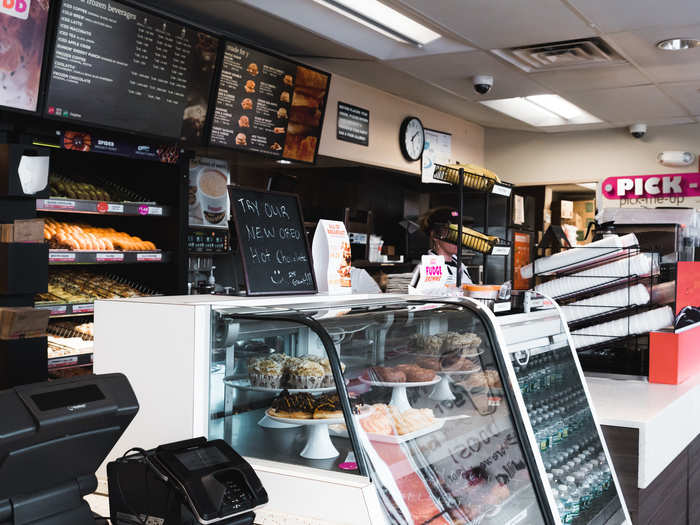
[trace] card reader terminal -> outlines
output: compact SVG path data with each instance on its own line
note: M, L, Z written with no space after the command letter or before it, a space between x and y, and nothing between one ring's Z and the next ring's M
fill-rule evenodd
M155 467L162 471L189 506L197 520L204 525L218 522L253 510L267 503L268 496L259 479L249 464L227 444L222 440L207 441L204 437L158 446L152 459Z

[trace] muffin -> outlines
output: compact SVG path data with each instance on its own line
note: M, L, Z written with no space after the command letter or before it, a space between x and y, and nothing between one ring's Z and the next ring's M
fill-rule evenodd
M287 379L290 388L308 389L321 388L325 375L324 367L320 364L309 360L301 360L291 364L288 369L289 371Z
M323 357L319 356L307 356L306 359L319 364L323 367L324 371L324 377L322 383L322 387L330 387L334 385L334 378L332 372L331 366L328 358ZM341 362L341 369L344 374L345 371L345 364Z
M251 385L261 387L275 389L281 388L283 376L283 366L274 360L265 358L266 359L257 359L249 364L248 372Z

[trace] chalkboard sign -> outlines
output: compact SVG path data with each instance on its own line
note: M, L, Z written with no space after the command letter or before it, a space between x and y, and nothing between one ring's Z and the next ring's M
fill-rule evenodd
M229 186L232 216L234 221L245 277L248 295L262 295L316 293L317 287L310 252L304 229L303 217L298 195Z

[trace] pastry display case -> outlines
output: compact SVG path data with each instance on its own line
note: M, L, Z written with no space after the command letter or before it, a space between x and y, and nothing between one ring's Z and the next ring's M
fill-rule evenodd
M95 370L100 373L117 367L128 375L141 402L141 412L113 452L201 435L224 440L252 463L270 494L271 508L337 523L340 508L344 523L389 524L565 524L568 515L560 515L523 397L513 385L517 384L499 321L485 308L472 300L436 300L394 295L338 297L319 296L258 298L176 297L122 299L96 302ZM624 523L616 518L591 523Z

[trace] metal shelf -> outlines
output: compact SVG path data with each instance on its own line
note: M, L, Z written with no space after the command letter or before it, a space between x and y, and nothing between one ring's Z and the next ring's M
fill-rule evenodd
M49 265L103 264L123 264L146 263L166 263L170 258L170 253L159 250L153 251L88 251L52 250L49 250Z
M43 304L41 303L35 304L35 309L46 310L50 310L50 317L54 318L75 317L89 315L93 315L94 311L94 304L88 301L81 303L58 303Z
M49 371L53 371L67 369L91 366L93 365L93 352L80 354L63 356L48 359L48 367Z
M125 202L94 201L89 200L54 198L36 200L36 211L103 215L130 216L150 216L165 217L171 215L171 207L160 205L153 203Z

